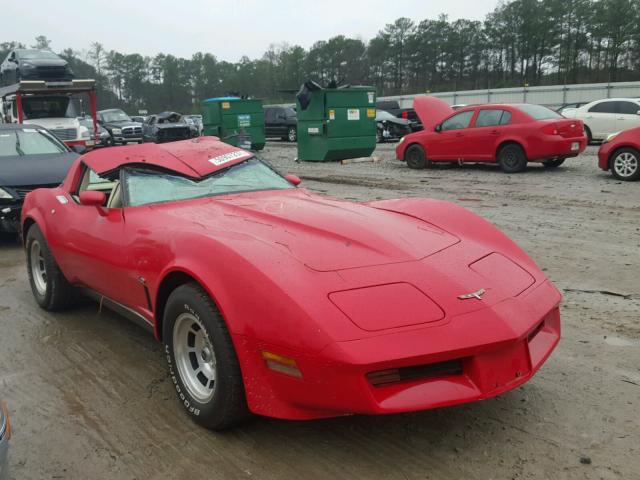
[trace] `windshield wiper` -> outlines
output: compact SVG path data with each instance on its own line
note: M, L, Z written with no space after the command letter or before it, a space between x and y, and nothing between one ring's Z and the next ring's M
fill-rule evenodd
M21 148L19 136L17 131L15 132L14 132L16 136L16 143L15 147L17 152L20 156L25 156L25 154L23 150Z

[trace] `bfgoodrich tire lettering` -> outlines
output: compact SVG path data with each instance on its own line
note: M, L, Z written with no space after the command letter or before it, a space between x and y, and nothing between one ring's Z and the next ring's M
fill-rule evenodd
M47 310L60 310L70 305L75 300L75 290L68 282L60 270L38 225L34 224L28 230L25 244L26 248L27 266L28 276L33 295L40 307Z
M202 287L195 283L190 283L179 287L171 293L166 305L163 323L163 338L170 376L179 399L188 414L198 423L210 429L220 430L234 426L248 416L248 411L240 368L231 339L222 316L214 303Z

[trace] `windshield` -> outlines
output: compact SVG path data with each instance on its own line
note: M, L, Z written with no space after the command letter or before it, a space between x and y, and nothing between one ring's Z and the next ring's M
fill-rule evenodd
M553 119L562 118L562 116L556 112L546 107L540 105L526 104L518 105L516 107L534 119L537 120Z
M44 154L56 154L65 153L69 150L54 137L46 131L38 129L24 129L22 130L0 131L0 157L22 156Z
M30 59L60 59L60 57L54 53L49 51L29 50L19 50L18 52L19 58L27 60Z
M121 110L116 110L112 111L102 112L102 120L107 123L112 122L131 121L130 117L126 113Z
M70 97L24 97L22 100L24 119L54 118L75 117L73 114L73 108L70 108Z
M291 184L263 162L255 158L252 158L215 173L201 180L195 180L174 174L146 169L126 169L125 184L129 206L136 206L205 197L231 193L294 188Z

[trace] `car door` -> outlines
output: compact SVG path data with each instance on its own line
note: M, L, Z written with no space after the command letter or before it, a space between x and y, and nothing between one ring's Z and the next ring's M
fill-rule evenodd
M109 208L109 200L119 187L119 182L101 177L86 166L78 184L71 193L71 197L56 210L56 224L65 229L64 238L69 240L58 246L60 257L59 261L65 272L70 272L72 283L77 283L123 304L126 300L128 282L126 280L127 270L127 258L124 237L124 217L122 208ZM84 191L101 191L107 195L107 202L100 207L79 204L79 194Z
M511 119L511 112L502 109L492 108L480 108L471 128L467 129L465 144L467 148L464 152L464 157L466 160L489 161L494 161L498 145Z
M464 158L465 152L471 152L471 147L468 142L468 128L475 113L475 110L467 110L455 114L445 120L439 125L437 133L430 142L426 145L427 155L430 160L456 160Z
M265 109L265 135L268 136L274 136L274 113L275 109L270 107L266 108Z
M586 126L589 128L594 139L603 139L611 133L615 132L616 127L617 107L617 101L605 100L592 105L584 115L583 120Z
M622 131L632 128L640 127L640 104L633 101L617 101L617 112L615 126L615 132Z
M286 113L284 108L279 107L275 109L275 117L274 122L275 128L274 134L281 137L286 135L287 131L286 118Z

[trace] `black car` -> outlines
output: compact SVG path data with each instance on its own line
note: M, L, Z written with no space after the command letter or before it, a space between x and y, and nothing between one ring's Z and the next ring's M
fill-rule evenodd
M410 121L406 119L396 117L390 113L383 110L378 110L376 113L376 137L377 143L382 143L391 140L397 140L412 132Z
M388 112L398 118L408 120L412 131L419 131L423 129L422 123L413 108L401 108L398 101L394 100L378 100L376 103L376 107L378 111L382 110Z
M106 129L111 136L111 142L113 145L124 144L131 142L136 143L142 143L143 139L142 124L132 121L130 117L121 109L109 109L96 112L99 125Z
M29 192L37 188L48 188L58 186L64 179L68 170L78 155L69 148L46 129L34 125L20 124L1 124L0 129L0 232L11 233L18 233L20 229L20 216L23 200Z
M68 82L72 80L74 76L67 62L51 51L45 50L17 49L10 52L4 61L0 65L0 73L3 85L10 85L18 82L22 80L36 80Z
M264 107L265 123L265 137L277 137L294 143L297 139L297 113L292 107Z
M161 143L180 140L188 139L196 136L193 129L184 121L181 114L174 112L164 112L156 115L151 115L143 125L143 138L145 142Z

